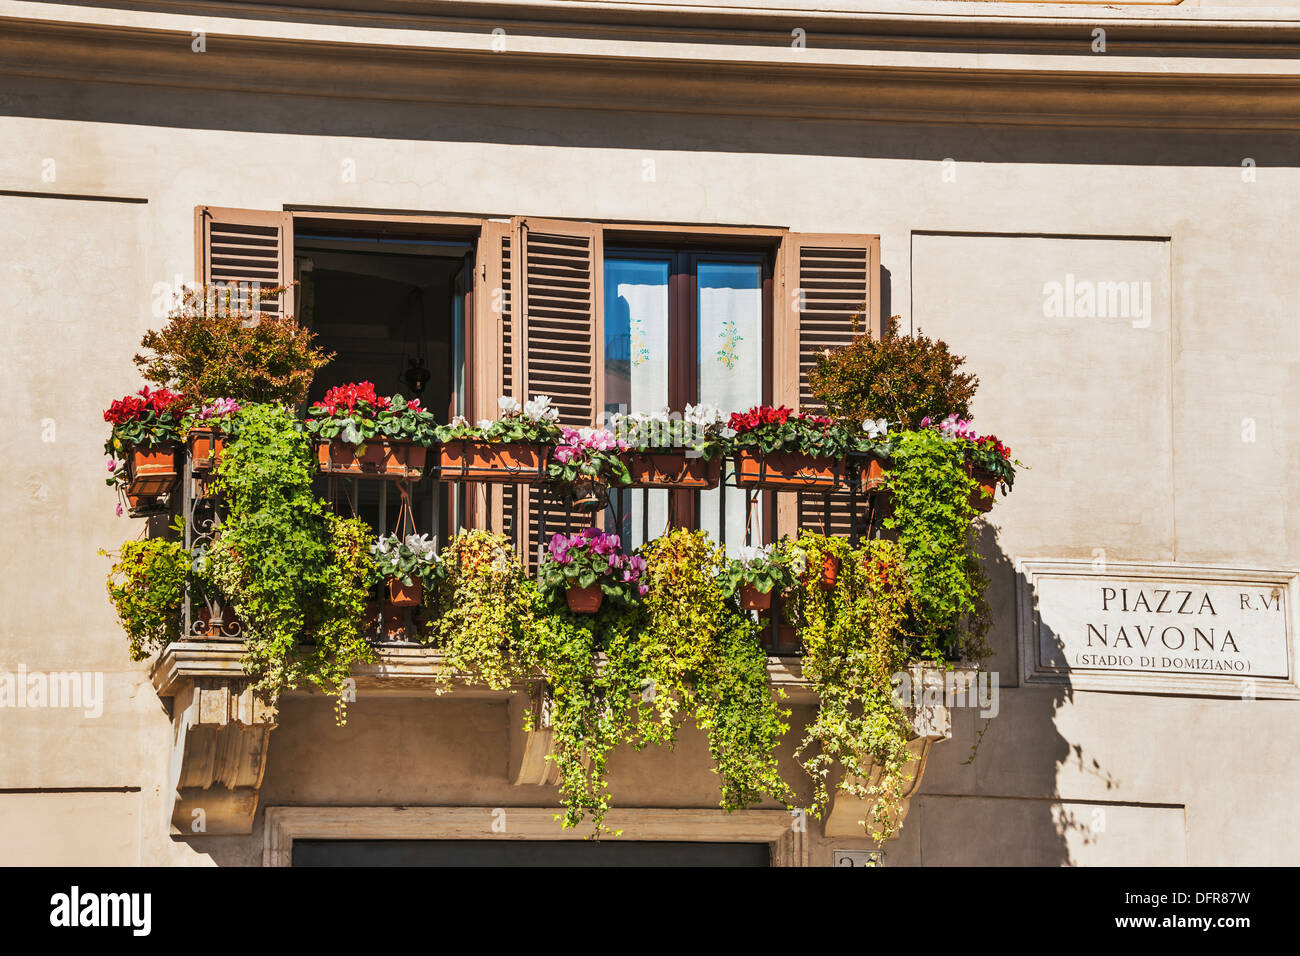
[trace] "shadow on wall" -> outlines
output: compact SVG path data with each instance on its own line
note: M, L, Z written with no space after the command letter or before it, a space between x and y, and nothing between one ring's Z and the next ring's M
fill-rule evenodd
M6 77L0 115L216 131L560 147L609 148L939 160L954 155L964 161L988 163L1238 167L1249 156L1261 167L1294 167L1300 163L1300 134L1264 131L1194 132L1131 129L1111 130L1005 126L899 125L838 120L768 119L679 113L411 103L264 93L220 92Z
M1017 595L1020 582L1013 562L1000 546L996 527L981 519L977 527L977 548L990 581L988 597L994 620L987 639L994 653L985 665L998 678L998 713L985 720L975 707L953 708L953 739L932 749L924 778L899 837L886 846L886 865L1071 865L1079 862L1078 851L1097 842L1097 823L1089 808L1065 802L1057 789L1061 770L1067 765L1106 777L1104 768L1056 730L1056 714L1074 700L1069 685L1019 686ZM1107 780L1106 789L1119 786L1115 780Z

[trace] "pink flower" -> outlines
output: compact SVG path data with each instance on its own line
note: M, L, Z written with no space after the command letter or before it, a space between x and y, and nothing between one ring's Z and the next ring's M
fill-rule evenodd
M121 502L119 501L116 506L116 516L121 517L123 514L123 510Z

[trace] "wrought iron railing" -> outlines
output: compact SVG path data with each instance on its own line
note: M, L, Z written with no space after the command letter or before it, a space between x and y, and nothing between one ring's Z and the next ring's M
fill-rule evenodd
M445 476L432 460L418 478L384 479L379 476L320 474L318 491L331 508L342 514L363 517L380 536L398 527L398 515L407 509L416 534L427 534L440 548L463 528L471 526L507 534L515 542L522 564L533 569L541 562L549 533L593 524L607 530L628 528L632 513L639 515L640 540L647 541L673 523L653 527L651 521L651 493L667 490L661 485L615 489L592 512L579 509L573 500L540 484L529 486L464 479L453 470ZM831 528L833 501L848 510L848 533L854 542L879 535L889 501L872 487L870 458L851 455L841 462L833 487L766 484L763 474L745 476L732 460L721 461L715 497L717 539L721 546L762 544L771 537L771 524L753 521L757 509L775 512L775 495L801 495L800 505L820 498L824 528ZM183 542L197 564L204 562L225 517L223 501L211 490L215 458L196 458L188 444L177 455L182 466L178 490L140 514L183 516ZM206 589L197 574L185 595L182 630L187 640L231 640L240 638L242 626L214 589ZM421 610L387 608L376 598L377 612L366 624L367 634L377 643L415 644ZM772 606L764 644L769 653L798 653L791 636L783 637L779 605ZM737 494L743 502L743 541L728 540L728 514ZM682 489L675 493L696 496L690 511L701 525L703 489ZM497 496L513 495L514 509L502 508ZM517 524L525 519L534 533L519 535ZM512 526L502 526L508 510Z

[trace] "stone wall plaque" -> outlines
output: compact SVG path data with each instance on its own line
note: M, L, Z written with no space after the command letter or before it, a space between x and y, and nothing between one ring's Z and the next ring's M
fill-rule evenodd
M1237 697L1300 698L1294 666L1294 636L1300 572L1158 564L1124 564L1026 559L1019 562L1018 622L1023 680L1027 683L1065 683L1081 689Z

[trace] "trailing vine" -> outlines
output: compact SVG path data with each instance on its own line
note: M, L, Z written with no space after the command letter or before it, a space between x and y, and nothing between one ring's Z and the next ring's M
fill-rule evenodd
M804 648L803 673L812 683L819 700L814 718L807 726L794 756L814 782L812 813L819 818L829 805L833 769L843 770L835 788L855 798L872 803L871 821L861 821L875 839L882 841L896 834L896 815L907 779L909 722L892 698L892 677L910 663L910 649L902 637L913 600L898 544L875 540L854 551L847 541L806 532L798 539L812 569L821 567L824 555L833 554L840 562L833 590L823 590L814 574L802 579L792 595L791 616L796 622Z
M496 690L503 690L527 676L522 647L523 636L532 628L537 602L534 585L527 578L509 539L483 530L469 530L456 535L443 551L434 573L435 586L425 591L425 604L438 613L425 630L424 640L440 648L444 660L438 676L444 691L454 674L465 675Z
M289 409L273 405L248 405L237 414L238 438L227 445L214 481L214 490L225 496L229 512L211 551L210 570L217 587L233 603L245 633L244 667L262 696L273 703L281 692L306 681L337 697L354 664L374 660L373 651L359 633L374 564L368 550L374 539L362 521L333 517L312 490L313 467L309 440Z
M648 591L643 600L644 618L635 635L635 644L622 648L632 659L643 690L636 698L636 744L672 742L683 717L692 712L698 728L708 735L716 773L721 777L721 806L727 810L743 809L771 796L788 804L793 795L779 775L775 750L788 725L789 709L782 707L768 685L766 660L756 624L736 609L725 589L725 557L704 532L674 529L647 544L641 552L646 562Z

